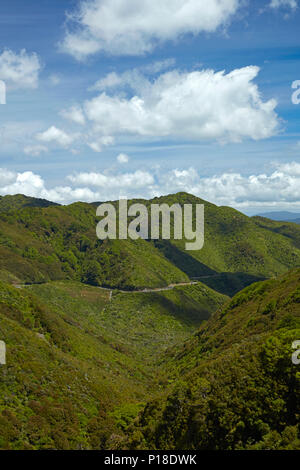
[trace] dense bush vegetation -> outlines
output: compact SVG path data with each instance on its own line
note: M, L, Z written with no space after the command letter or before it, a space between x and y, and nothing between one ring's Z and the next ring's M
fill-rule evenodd
M292 342L300 338L300 310L299 301L300 269L276 280L255 284L236 296L225 309L218 312L200 329L193 339L187 341L180 351L172 349L165 362L174 385L160 397L146 405L135 425L130 426L131 435L126 444L132 448L165 449L229 449L300 449L299 415L300 411L300 367L292 363Z
M289 269L300 265L300 227L295 224L286 224L282 227L278 222L262 222L268 219L250 218L229 207L218 207L193 196L183 193L142 202L150 208L151 203L184 204L205 203L205 246L202 250L186 252L185 247L185 240L156 241L108 240L103 242L96 238L96 204L77 203L66 207L51 204L46 201L20 196L8 196L0 199L0 267L16 277L22 282L37 283L63 279L80 281L88 284L131 289L165 286L169 284L183 282L195 277L221 293L232 295L254 281L283 273Z
M260 218L249 218L230 208L218 207L184 193L142 202L146 203L205 203L205 248L198 252L185 252L184 241L101 241L96 238L95 205L78 203L65 207L22 196L0 197L0 338L7 344L7 366L0 366L0 449L299 449L299 368L291 363L291 342L300 339L300 271L288 269L300 266L300 229L297 225L270 221ZM132 292L146 288L157 288L176 283L188 283L193 277L201 282L164 291Z
M0 281L0 338L7 344L7 366L0 366L0 448L9 449L76 449L107 448L115 446L113 439L120 440L127 425L131 422L148 398L155 395L167 382L166 371L157 365L167 348L185 340L217 308L228 299L201 285L182 287L169 291L152 294L116 293L111 299L108 291L74 282L66 281L55 282L18 289Z

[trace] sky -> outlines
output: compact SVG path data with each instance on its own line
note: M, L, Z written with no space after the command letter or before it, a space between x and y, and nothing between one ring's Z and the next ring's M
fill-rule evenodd
M137 197L146 198L183 191L189 192L218 205L230 205L250 215L267 211L287 210L300 213L300 0L164 0L1 0L0 12L0 195L21 193L65 204L80 200L88 202Z

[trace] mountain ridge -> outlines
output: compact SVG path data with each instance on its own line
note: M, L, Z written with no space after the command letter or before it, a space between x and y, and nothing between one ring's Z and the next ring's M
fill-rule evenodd
M276 211L272 212L262 213L256 215L256 217L258 217L267 218L275 221L284 222L290 222L299 224L300 222L300 213L294 213L286 211Z
M296 266L300 266L300 227L294 224L278 225L266 219L248 217L236 210L228 207L219 207L187 193L182 193L146 200L132 200L127 203L142 201L148 207L152 204L205 204L205 242L203 250L187 252L185 248L185 240L136 240L98 240L95 231L98 220L95 212L95 204L77 202L67 206L51 205L40 207L23 207L14 209L11 204L8 210L1 212L0 229L0 259L3 279L16 276L21 283L46 282L50 280L71 279L98 286L126 289L136 289L164 287L170 284L185 282L198 277L215 289L225 294L232 295L251 282L278 275Z

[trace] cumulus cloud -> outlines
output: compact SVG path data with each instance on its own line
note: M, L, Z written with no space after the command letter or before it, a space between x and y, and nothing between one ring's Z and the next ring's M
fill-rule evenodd
M44 143L52 144L58 147L70 150L74 154L78 154L80 150L79 150L78 146L82 147L86 146L95 152L102 152L103 148L109 146L113 145L115 140L113 136L107 135L101 135L96 125L93 127L86 129L84 133L71 133L56 127L57 126L52 126L46 130L35 135L35 140ZM62 111L61 115L72 120L73 121L83 125L85 122L85 117L79 108L74 107L69 110ZM28 146L34 148L35 144Z
M39 73L41 69L41 63L36 53L27 53L25 49L21 50L20 53L16 53L11 50L7 49L0 54L0 79L6 82L9 87L16 88L36 88L38 85Z
M69 147L74 141L76 137L77 136L71 135L60 129L52 125L49 129L43 132L36 135L36 139L41 142L50 143L54 142L62 147Z
M160 182L167 192L174 192L177 190L189 192L219 205L227 205L243 209L249 207L280 207L285 208L294 207L300 209L300 164L295 162L284 164L277 164L272 172L269 174L264 173L255 175L245 176L239 173L226 173L210 177L202 178L197 171L193 168L181 171L176 169L163 176Z
M83 107L87 119L98 126L98 131L106 135L129 135L155 137L166 137L202 140L240 141L247 137L257 140L270 137L278 132L278 119L275 109L277 102L273 99L263 102L258 87L253 81L259 73L259 67L251 66L234 70L227 74L223 71L217 72L210 70L187 72L180 72L176 70L164 73L155 80L151 81L134 74L132 80L126 79L126 84L130 84L133 89L133 95L127 97L118 93L108 94L104 91L98 96L85 102ZM102 82L102 86L110 87L115 85L119 76L111 75L106 78L106 83ZM125 80L123 74L118 84Z
M80 173L66 176L69 184L48 189L42 177L30 171L22 173L16 173L0 168L0 195L21 193L35 197L40 197L65 204L80 200L88 202L114 200L122 196L130 198L148 198L182 191L186 191L218 205L228 205L245 211L249 208L283 210L295 210L300 211L300 163L293 162L282 164L277 164L268 172L249 175L228 172L203 178L196 168L180 169L181 168L163 171L138 171L116 174L108 172L96 173Z
M117 156L117 161L121 164L127 164L129 162L129 158L127 154L122 153Z
M116 175L106 175L99 173L80 173L76 175L69 175L67 178L70 184L63 186L58 186L51 188L47 188L45 182L41 176L29 171L21 173L13 172L0 168L0 195L11 195L19 193L34 197L44 198L59 203L66 204L77 201L81 201L92 202L102 200L108 200L114 197L117 199L129 190L134 192L144 190L144 187L150 187L154 182L154 178L150 173L142 171L138 171L131 173Z
M270 7L274 9L278 9L282 7L288 7L292 9L296 9L298 5L298 4L297 0L271 0L270 5Z
M133 0L129 2L124 0L83 0L78 10L68 15L72 29L67 30L61 49L80 60L87 56L102 51L117 55L140 55L151 51L160 41L174 40L183 35L189 33L196 35L202 32L213 32L230 22L241 4L240 0L187 0Z
M3 195L24 194L29 196L38 197L45 191L44 182L40 176L35 174L31 171L27 171L22 173L18 173L8 172L4 169L0 169L0 193ZM7 181L4 181L6 177Z

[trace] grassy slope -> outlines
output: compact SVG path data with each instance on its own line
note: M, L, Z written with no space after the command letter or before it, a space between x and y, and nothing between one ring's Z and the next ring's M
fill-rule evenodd
M227 299L200 285L153 294L115 294L110 303L108 291L74 282L61 281L18 289L0 281L0 338L7 343L7 366L0 367L0 448L11 448L16 449L31 448L37 449L50 448L66 449L112 447L129 420L136 415L141 403L159 391L165 384L165 371L157 368L157 360L169 346L185 340L198 324ZM184 307L179 309L180 302L184 299Z
M198 332L194 337L186 342L182 349L170 349L166 362L173 385L162 396L146 406L137 423L131 430L131 437L127 445L133 448L188 449L300 449L299 417L300 409L300 377L299 366L291 364L292 342L300 339L300 270L295 270L277 279L255 284L236 295L226 307L215 314Z

